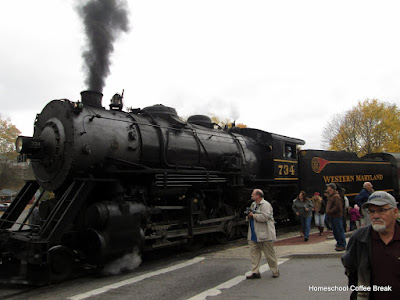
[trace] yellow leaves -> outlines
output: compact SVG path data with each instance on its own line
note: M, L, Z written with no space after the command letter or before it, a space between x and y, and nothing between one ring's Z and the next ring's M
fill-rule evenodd
M236 127L243 128L247 128L247 125L246 125L242 123L238 123L237 125L236 123Z
M216 116L212 116L214 117L211 117L212 122L219 125L220 127L225 128L223 127L228 126L228 128L231 128L233 124L234 123L230 120L226 118L225 120L220 120L220 118ZM247 125L240 123L234 125L237 127L244 128L247 128Z
M380 152L400 152L400 112L396 105L392 104L379 102L377 99L367 99L362 102L359 102L357 106L348 111L344 114L339 116L335 116L333 120L329 122L327 127L324 128L324 139L328 142L330 150L343 151L351 151L355 152L361 156L367 153Z
M10 119L11 118L0 115L0 155L3 155L7 153L14 152L15 150L15 141L18 136L21 132L12 124Z

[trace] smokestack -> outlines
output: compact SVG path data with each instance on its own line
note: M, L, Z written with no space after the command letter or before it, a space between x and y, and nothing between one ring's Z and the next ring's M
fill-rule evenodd
M85 82L90 90L102 92L105 85L105 79L110 73L110 56L114 50L114 43L120 33L129 31L129 24L127 4L125 0L90 0L82 4L79 4L77 8L79 14L83 21L85 31L87 38L87 48L82 55L84 60L84 68L87 72L87 76Z
M102 100L103 94L99 92L93 91L83 91L79 94L81 94L81 101L84 105L102 108Z

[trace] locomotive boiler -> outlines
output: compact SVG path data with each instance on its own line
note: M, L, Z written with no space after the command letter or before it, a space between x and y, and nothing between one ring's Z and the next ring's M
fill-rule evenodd
M29 159L36 179L27 182L0 220L0 272L9 278L20 274L30 282L57 282L68 278L76 262L100 266L136 249L148 250L175 245L184 245L189 248L201 246L204 241L213 238L221 243L248 231L242 214L248 204L252 188L262 188L266 193L266 198L273 204L276 221L283 222L290 219L290 203L297 191L299 177L296 147L305 141L249 128L223 129L212 122L208 116L196 115L189 117L187 121L181 119L174 108L158 105L123 112L123 95L115 94L108 109L102 107L102 93L84 90L81 94L81 101L73 102L66 99L52 100L36 117L33 137L20 136L15 144L21 161ZM55 196L44 200L45 191L52 191ZM40 193L32 205L27 205L39 189Z

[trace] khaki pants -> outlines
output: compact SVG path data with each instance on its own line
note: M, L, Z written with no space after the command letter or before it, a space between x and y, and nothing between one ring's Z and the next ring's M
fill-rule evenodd
M266 258L268 264L270 268L273 273L278 273L278 265L276 255L274 248L273 242L259 242L249 241L250 248L250 252L252 264L252 273L259 273L260 264L262 255L261 252L263 252Z

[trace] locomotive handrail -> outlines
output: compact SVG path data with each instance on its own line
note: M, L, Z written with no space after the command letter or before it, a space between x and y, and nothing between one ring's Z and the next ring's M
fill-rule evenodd
M227 181L227 179L223 177L218 177L218 175L206 173L207 174L176 174L172 173L168 174L165 173L161 174L156 174L156 178L155 185L160 186L188 187L194 184L207 183L223 183Z
M62 196L57 202L56 207L51 211L39 233L41 237L49 241L55 241L62 236L62 232L63 233L67 224L71 221L73 216L78 212L81 205L87 194L91 188L91 182L87 183L84 181L73 181L70 185L65 191Z
M139 111L149 116L153 125L157 130L158 136L159 134L160 144L160 153L163 160L166 166L173 168L173 167L178 168L176 167L183 168L193 168L193 166L172 165L168 163L165 152L166 150L166 143L163 135L162 130L163 127L159 124L157 122L153 115L149 112L144 110ZM199 161L200 159L200 151L199 147L201 146L203 149L209 160L210 161L214 164L214 168L216 166L214 161L209 156L207 151L201 141L198 137L197 134L192 127L188 126L187 128L189 128L195 138L196 142L198 143L199 155ZM173 128L171 129L175 129L177 128Z
M236 218L236 216L234 215L230 216L222 217L219 218L209 219L201 221L198 221L198 224L202 225L207 224L219 222L224 221L232 220Z
M42 197L45 191L44 189L43 189L39 196L39 197L36 198L34 202L30 208L28 213L24 219L22 223L22 224L18 230L22 230L23 226L29 218L31 215L34 209L37 205Z
M199 157L199 162L200 160L200 146L201 146L205 153L208 159L213 163L214 167L216 167L215 163L210 157L206 149L198 136L196 131L190 126L191 127L189 127L198 145Z
M0 220L2 222L11 224L15 225L19 225L32 227L36 228L35 227L40 229L41 227L41 226L36 224L32 224L21 222L12 221L6 220ZM16 232L21 231L21 229L18 229L18 231L13 231L13 233L18 233ZM8 230L11 230L9 227Z
M4 224L12 224L17 221L19 217L37 190L39 186L37 182L33 180L30 180L25 183L24 187L20 190L17 196L8 208L0 218L0 229L5 229L10 228Z
M141 109L137 109L137 110L125 113L132 119L133 123L133 124L138 125L148 126L160 129L162 128L167 129L175 130L178 128L171 126L162 126L156 122L154 117L147 111L145 111ZM154 120L154 124L152 124L144 123L136 121L132 115L132 113L144 113L152 116L153 120ZM92 110L93 115L90 116L92 118L99 118L107 120L110 120L118 122L131 123L131 122L126 120L122 120L117 118L108 117L98 114ZM194 129L189 126L192 124L186 124L186 130L185 128L181 128L181 130L190 131L191 133ZM225 132L230 133L222 129L218 124L214 123L212 124L218 125L220 130ZM81 135L87 132L85 131L80 133L82 134Z
M246 159L245 152L242 145L239 140L237 136L233 133L231 132L227 132L233 137L234 137L235 142L236 142L241 150L242 161L242 165L244 163Z
M127 172L128 173L132 172L134 173L138 171L142 172L145 171L156 172L160 172L160 170L167 170L165 169L158 169L150 168L144 165L126 161L121 159L118 159L110 157L106 157L106 159L112 160L114 161L123 163L129 165L138 167L142 167L144 169L138 170L113 170L109 172L112 173L123 173ZM172 167L171 166L171 170L173 167L173 171L177 171L176 168L181 168L187 170L193 170L199 171L203 170L209 172L206 168L202 167L194 166L183 166L177 165Z
M73 178L74 181L91 182L115 182L119 181L117 179L101 178Z
M165 173L188 174L208 174L206 173L212 174L235 175L239 175L244 176L245 174L241 171L234 171L224 172L220 171L198 170L194 170L186 169L182 170L176 169L150 169L146 170L117 170L109 171L110 173L123 174L150 174ZM273 182L273 180L268 179L264 181L269 181Z
M174 167L168 163L166 158L165 151L165 144L164 137L162 133L161 127L157 122L154 117L150 112L143 110L141 110L141 112L148 115L152 123L155 127L157 129L157 133L159 137L160 143L160 154L163 161L165 165L169 167Z

